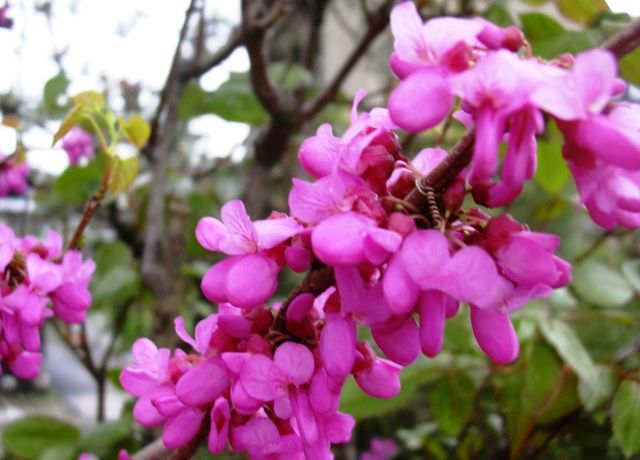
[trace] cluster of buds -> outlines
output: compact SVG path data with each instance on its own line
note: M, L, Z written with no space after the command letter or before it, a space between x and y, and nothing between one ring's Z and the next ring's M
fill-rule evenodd
M13 374L22 379L32 379L38 376L42 359L40 333L46 319L54 316L67 323L72 324L83 322L86 316L86 311L92 301L88 287L95 265L92 260L83 260L81 253L74 250L63 252L61 236L57 232L49 231L45 239L40 240L32 236L17 238L11 228L0 223L0 359L6 363Z
M576 177L583 202L599 225L637 226L640 143L637 119L635 106L609 103L625 86L615 75L615 61L607 51L598 50L549 62L529 58L522 33L514 27L502 29L482 19L436 18L423 25L412 1L394 8L390 21L396 40L390 66L402 80L392 93L388 107L359 114L358 107L365 94L359 91L353 105L350 128L339 137L325 124L299 147L299 161L313 181L294 179L289 196L289 216L275 211L268 219L252 221L239 199L223 205L220 219L205 216L197 226L196 237L203 248L229 256L209 268L201 283L202 292L219 310L197 324L194 339L186 333L181 317L176 320L176 332L194 351L159 349L148 339L138 339L133 348L135 363L121 373L122 387L138 398L133 415L144 426L163 426L163 441L168 448L178 449L208 433L208 449L215 454L227 448L248 453L251 459L331 459L331 445L349 440L355 420L338 410L341 390L349 375L370 396L390 399L400 391L400 372L421 354L434 358L442 349L446 320L467 310L476 341L487 357L500 364L512 363L519 354L519 343L509 315L533 299L543 298L571 281L571 265L555 255L560 240L557 236L533 231L506 213L492 217L477 208L462 209L467 194L482 206L495 207L512 203L536 169L536 135L544 130L543 113L555 118L566 138L565 154ZM470 128L470 132L450 154L439 148L424 149L411 160L402 151L395 131L400 128L417 133L432 128L450 113L457 97L461 103L455 117ZM282 269L308 273L304 281L281 303L271 303ZM618 144L606 146L588 133L597 128ZM499 146L506 142L506 155L500 165ZM368 329L368 334L358 335L358 327Z

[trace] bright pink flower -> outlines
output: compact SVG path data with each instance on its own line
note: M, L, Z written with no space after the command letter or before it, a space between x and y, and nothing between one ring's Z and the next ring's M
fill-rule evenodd
M94 157L94 148L92 136L81 128L77 127L73 127L69 132L62 140L62 147L68 155L69 159L71 165L77 165L80 161L84 156L90 160Z
M11 194L24 195L28 189L28 180L29 168L26 162L22 162L18 163L14 157L9 157L0 153L0 197L5 197Z
M295 235L302 228L293 218L281 217L251 222L241 201L235 200L224 205L221 212L222 221L211 217L201 219L196 229L196 236L200 244L208 250L225 253L234 256L221 261L210 268L202 281L202 291L213 302L229 302L241 308L254 308L264 303L275 291L279 267L265 252Z
M357 384L364 392L374 397L386 399L394 397L399 393L401 386L399 375L402 370L401 366L388 360L382 359L377 357L367 342L360 342L358 345L358 352L356 366L353 373Z
M78 251L69 251L65 253L62 262L62 280L60 284L51 294L51 298L55 314L63 320L69 323L79 323L84 321L86 317L86 312L91 303L92 299L88 286L95 268L95 263L90 259L84 262L82 260L82 254Z
M360 456L360 460L391 460L400 450L398 446L394 440L389 438L373 438L370 443L369 450L365 452Z
M633 229L640 227L640 170L627 170L605 162L589 151L570 143L565 145L563 152L574 177L580 196L581 201L586 207L591 217L597 224L606 229L612 229L618 226Z

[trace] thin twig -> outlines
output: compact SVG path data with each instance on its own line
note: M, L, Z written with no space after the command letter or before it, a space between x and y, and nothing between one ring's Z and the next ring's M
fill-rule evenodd
M325 106L335 98L344 81L369 48L375 39L388 26L390 9L393 3L392 1L386 1L374 14L370 15L368 28L358 44L353 50L333 79L321 93L301 111L300 118L304 120L309 120L319 113Z
M618 59L620 59L640 46L640 19L637 19L628 26L605 41L601 47L610 51Z

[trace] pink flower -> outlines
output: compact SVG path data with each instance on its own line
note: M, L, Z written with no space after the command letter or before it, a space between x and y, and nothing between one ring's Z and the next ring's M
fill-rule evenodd
M605 162L589 151L581 148L569 142L564 148L564 155L573 174L580 196L581 201L586 207L591 217L597 224L606 229L612 229L618 226L633 229L640 227L640 170L627 170Z
M94 145L92 136L81 128L77 127L73 127L69 132L62 140L62 147L68 155L69 159L71 165L77 165L84 156L90 160L94 157Z
M95 268L95 263L90 259L84 262L82 260L82 254L78 251L69 251L65 253L62 262L62 268L63 274L61 283L51 294L51 298L55 314L63 320L69 323L79 323L84 321L86 317L86 312L91 303L92 299L91 294L88 289L88 285Z
M241 201L235 200L224 205L221 212L222 221L211 217L201 219L196 229L196 236L200 244L211 251L222 252L232 256L212 266L203 279L201 286L206 297L215 302L229 302L241 308L254 308L264 303L275 291L279 266L265 252L295 235L302 228L293 218L281 217L251 222Z
M28 180L29 168L26 162L17 162L15 156L6 156L0 153L0 197L5 197L11 194L22 195L26 193L28 189Z
M389 438L373 438L370 443L369 450L361 454L360 460L391 460L400 450L398 446L394 440Z

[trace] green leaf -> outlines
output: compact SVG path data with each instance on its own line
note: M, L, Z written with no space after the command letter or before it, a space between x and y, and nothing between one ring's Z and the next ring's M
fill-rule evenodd
M614 381L611 369L605 366L596 365L599 381L599 390L594 391L584 380L581 380L578 385L578 392L581 400L586 410L591 411L595 410L598 406L600 404L610 396L614 388Z
M547 192L552 195L557 195L564 187L567 183L571 175L562 154L562 138L555 124L550 124L548 128L546 138L538 140L538 165L535 177L536 182Z
M70 82L64 73L60 71L60 73L48 80L44 87L44 103L49 110L56 110L60 108L58 101L59 98L66 93L67 88Z
M54 145L63 137L74 127L79 124L82 118L83 114L83 107L76 105L67 113L62 121L60 126L56 132L53 137L52 146Z
M110 193L115 196L127 190L137 175L139 168L139 161L137 157L131 157L126 159L122 159L116 155L107 157L110 163L111 173L111 177L108 188Z
M484 13L483 16L486 19L500 26L504 27L515 24L513 18L511 15L503 5L496 3L492 3L489 7Z
M146 143L150 135L151 129L149 125L145 120L145 119L138 115L134 115L126 121L122 120L122 132L125 138L137 147L142 148Z
M638 48L633 51L625 56L618 62L619 64L620 75L626 80L636 85L640 85L640 48Z
M535 343L525 348L522 355L515 365L504 369L503 373L495 373L492 380L501 407L506 419L507 430L511 451L511 458L520 458L520 454L526 445L529 438L539 420L544 414L561 396L566 386L563 382L565 377L560 364L553 350L548 346L542 343Z
M99 110L103 108L105 104L104 96L102 94L95 91L85 91L77 94L72 98L76 105L89 110Z
M53 190L57 198L59 198L68 203L77 204L81 204L99 188L103 173L103 161L99 159L86 165L67 168L53 183Z
M43 454L38 457L38 460L77 460L79 455L78 454L78 449L71 445L67 446L57 446L50 448L46 449Z
M550 0L521 0L525 3L536 6L542 5L548 2Z
M534 54L538 55L546 59L552 59L564 53L568 53L575 54L598 46L602 39L602 34L594 30L585 30L581 31L569 31L559 36L554 37L550 39L537 41L532 44Z
M567 18L582 25L591 25L600 14L610 11L605 0L556 0L556 4L561 13Z
M180 106L180 117L184 119L206 114L215 114L226 120L231 121L247 123L255 125L262 124L268 121L268 115L254 94L247 73L231 73L230 78L215 91L211 92L204 91L201 87L196 84L187 85Z
M91 282L91 290L93 297L93 302L96 307L107 307L120 305L134 297L139 292L141 284L140 276L135 268L135 262L129 248L121 242L114 242L110 243L104 243L99 246L95 254L96 270Z
M630 457L640 451L640 383L629 380L624 380L620 385L615 395L612 407L613 431L616 440L622 449L626 457Z
M590 388L595 394L599 395L604 393L603 385L600 379L600 375L595 365L587 351L573 329L566 323L560 320L544 318L540 323L541 331L545 338L555 349L562 358Z
M563 35L565 31L564 27L557 21L548 15L536 12L520 13L520 18L523 31L527 40L534 42L542 40L546 40Z
M79 448L83 451L88 451L99 456L99 458L109 458L109 454L115 451L118 445L128 438L131 432L131 420L128 416L121 419L122 420L101 423L84 435L83 435L78 444Z
M446 374L437 381L429 393L429 402L434 418L443 432L450 436L457 437L460 433L472 415L476 389L474 382L468 374L462 371L453 371Z
M52 417L38 416L26 417L6 426L2 435L3 444L6 450L13 455L30 460L37 459L48 449L59 446L72 446L80 436L79 430L74 426L64 421Z
M633 291L626 280L620 273L601 262L590 260L577 266L574 271L573 282L573 286L580 297L599 306L610 308L620 307L624 305L632 299L633 295Z
M626 262L622 264L621 269L623 274L629 283L637 293L640 293L640 259L633 259Z

